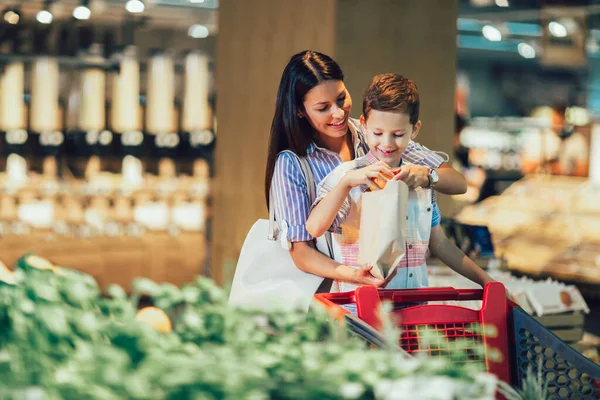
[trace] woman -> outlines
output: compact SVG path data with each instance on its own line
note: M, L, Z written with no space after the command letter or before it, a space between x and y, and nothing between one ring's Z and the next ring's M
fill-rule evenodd
M360 285L368 284L380 287L384 282L370 274L370 267L355 269L341 264L317 251L314 246L313 237L306 231L305 227L311 205L300 166L292 155L279 153L283 150L290 150L300 157L306 157L317 184L340 163L362 156L368 152L358 121L350 118L352 100L343 82L344 76L338 64L326 55L312 51L304 51L293 56L283 72L278 92L275 114L272 123L266 170L265 193L268 204L270 191L273 190L275 201L275 212L278 220L286 222L287 239L292 243L290 253L297 267L302 271L323 277ZM440 155L412 142L403 155L403 159L418 165L410 168L404 182L410 187L429 187L435 174L433 168L437 173L435 189L446 194L458 194L466 192L466 183L461 174L444 164ZM363 179L366 185L372 176L370 170L365 172Z

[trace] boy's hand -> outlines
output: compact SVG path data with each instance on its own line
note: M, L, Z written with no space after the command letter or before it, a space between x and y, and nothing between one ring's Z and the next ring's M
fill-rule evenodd
M375 164L347 172L342 179L343 184L350 188L362 185L367 185L372 190L378 190L381 188L372 180L379 179L386 181L392 177L393 173L390 167L384 161L380 161Z
M518 305L518 303L515 299L510 293L508 289L505 288L506 292L506 297L507 301L512 302ZM495 280L488 276L482 283L481 286L484 287L487 283L496 282Z
M422 166L413 166L402 166L393 178L395 180L402 181L411 189L415 189L420 187L427 188L429 187L429 168Z

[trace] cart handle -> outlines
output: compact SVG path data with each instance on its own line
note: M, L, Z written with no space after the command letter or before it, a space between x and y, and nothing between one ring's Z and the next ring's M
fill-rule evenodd
M430 301L458 301L481 300L483 299L483 289L455 289L451 287L442 287L440 288L427 288L391 290L380 290L379 292L381 300L390 300L395 303L404 303Z

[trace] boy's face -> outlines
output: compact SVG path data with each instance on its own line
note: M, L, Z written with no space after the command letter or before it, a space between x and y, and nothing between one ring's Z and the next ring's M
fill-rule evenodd
M368 114L367 120L361 115L360 121L366 136L367 144L376 158L387 163L391 167L395 167L399 165L401 160L402 154L406 149L411 139L416 138L421 125L421 121L417 121L414 125L410 123L410 119L409 115L405 113L371 110Z

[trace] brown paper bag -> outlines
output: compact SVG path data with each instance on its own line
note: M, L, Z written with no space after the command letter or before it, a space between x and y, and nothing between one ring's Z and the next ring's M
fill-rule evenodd
M406 254L406 230L408 195L408 186L402 181L388 181L384 189L377 191L367 192L362 195L359 239L359 248L358 263L362 266L373 266L372 274L381 279L389 280L394 276L395 268Z

